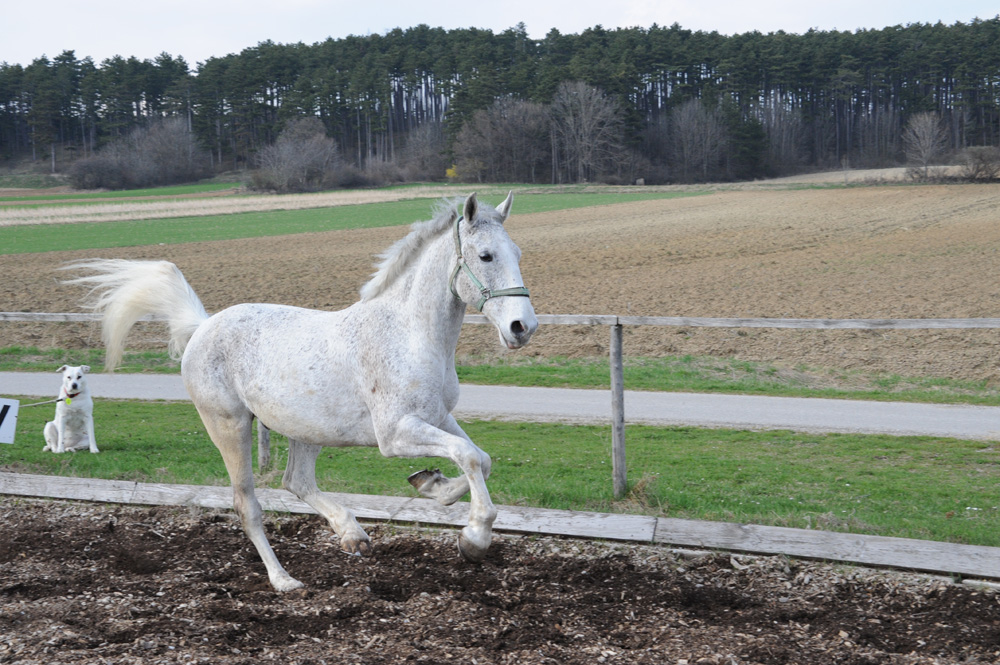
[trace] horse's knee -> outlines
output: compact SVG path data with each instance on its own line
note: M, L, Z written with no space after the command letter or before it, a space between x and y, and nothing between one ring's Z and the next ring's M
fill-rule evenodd
M248 492L241 490L234 486L233 503L234 510L239 516L244 527L253 526L263 523L263 511L256 497L252 491Z

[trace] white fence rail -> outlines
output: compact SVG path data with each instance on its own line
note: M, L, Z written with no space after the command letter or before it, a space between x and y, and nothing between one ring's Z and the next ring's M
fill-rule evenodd
M612 416L612 462L614 495L618 498L624 496L627 486L627 472L625 460L624 395L622 332L624 326L651 326L836 330L853 329L872 330L983 329L1000 329L1000 318L898 319L826 319L659 317L605 315L538 315L539 323L545 325L561 325L608 326L610 330L610 369ZM0 321L17 322L82 322L99 320L99 315L91 313L46 313L0 312ZM483 315L466 315L465 324L489 324L488 319ZM145 317L140 321L155 321L155 317Z

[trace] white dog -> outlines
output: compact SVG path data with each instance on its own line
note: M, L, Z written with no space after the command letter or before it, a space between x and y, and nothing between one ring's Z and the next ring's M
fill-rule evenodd
M61 453L89 447L90 453L99 453L95 438L93 418L93 402L86 381L85 374L91 370L89 366L70 366L64 365L57 370L63 374L62 385L56 407L54 421L48 422L44 428L44 436L46 444L43 450L50 450L55 453Z

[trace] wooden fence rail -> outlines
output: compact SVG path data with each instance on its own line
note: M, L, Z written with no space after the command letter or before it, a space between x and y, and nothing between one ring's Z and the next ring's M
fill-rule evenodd
M612 467L614 496L621 499L627 489L627 472L625 460L624 397L622 331L623 326L651 326L833 330L857 329L864 330L1000 329L1000 318L896 319L827 319L660 317L601 315L538 315L539 324L558 325L608 326L611 332L609 349L612 415ZM19 322L82 322L99 320L100 316L93 313L48 313L0 312L0 321ZM465 323L477 325L490 323L486 315L466 315ZM146 316L139 321L157 321L155 317Z
M557 510L517 506L500 506L495 530L669 545L679 547L789 556L922 571L981 579L1000 579L1000 548L857 534L722 522L710 522L646 516ZM62 477L0 472L0 495L37 497L143 505L195 506L213 509L230 509L233 504L231 487L150 484L128 481ZM468 504L461 503L446 507L432 500L418 498L330 493L331 499L351 507L359 519L463 527L467 522ZM311 514L315 511L286 490L259 488L255 493L265 510Z

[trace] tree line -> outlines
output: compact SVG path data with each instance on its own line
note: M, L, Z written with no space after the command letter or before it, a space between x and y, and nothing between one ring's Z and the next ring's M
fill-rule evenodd
M944 149L1000 146L1000 19L951 24L914 24L873 30L723 35L676 26L606 30L599 26L569 36L552 29L543 39L529 39L523 24L499 33L478 29L445 30L424 25L383 34L332 39L309 45L266 42L192 67L182 58L164 53L151 61L119 56L98 63L69 51L22 66L0 63L0 158L51 159L55 171L168 119L189 133L208 166L217 170L256 167L297 119L314 118L336 148L337 162L361 173L394 168L399 176L443 178L445 170L462 179L549 182L606 180L659 182L773 176L807 168L898 165L904 154L906 124L919 114L931 113L940 124Z

